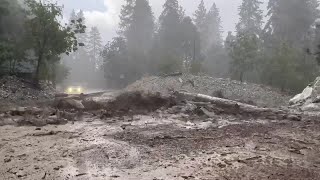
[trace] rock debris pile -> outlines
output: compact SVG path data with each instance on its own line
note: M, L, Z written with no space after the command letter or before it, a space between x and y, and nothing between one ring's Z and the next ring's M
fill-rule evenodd
M280 90L260 85L249 83L242 83L238 81L227 79L214 78L206 76L181 75L181 76L153 77L147 77L140 80L127 87L126 90L133 91L138 91L151 92L153 93L158 92L164 95L169 94L174 91L182 91L192 93L198 93L238 101L259 106L273 107L286 106L291 97L293 97L288 94L282 93Z
M31 100L36 101L42 100L53 99L55 94L55 90L51 84L47 83L40 83L41 89L36 89L32 83L21 79L14 76L7 76L0 79L0 102L3 103L9 102L12 103L19 103L29 101Z

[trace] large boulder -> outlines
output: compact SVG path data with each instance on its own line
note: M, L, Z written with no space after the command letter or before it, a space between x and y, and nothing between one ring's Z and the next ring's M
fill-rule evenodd
M315 112L320 111L320 104L318 103L309 103L311 104L306 104L301 107L301 110L304 111Z
M290 99L289 103L292 105L299 103L305 102L310 98L311 98L313 91L313 87L309 86L305 88L302 93L301 93L297 95L291 99Z
M312 101L314 101L319 95L320 97L320 77L317 77L313 84L313 89L311 97Z
M56 101L54 106L59 109L76 109L78 110L86 108L83 106L85 105L83 105L81 100L78 100L70 98L65 98L57 100Z
M306 87L303 91L303 92L297 95L290 100L290 105L292 105L294 107L298 107L303 111L320 111L320 77L317 77L315 81Z

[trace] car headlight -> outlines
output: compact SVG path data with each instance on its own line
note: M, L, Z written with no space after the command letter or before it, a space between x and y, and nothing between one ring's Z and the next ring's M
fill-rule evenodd
M74 90L72 88L68 88L68 92L70 93Z
M83 90L80 88L77 89L79 93L80 92Z

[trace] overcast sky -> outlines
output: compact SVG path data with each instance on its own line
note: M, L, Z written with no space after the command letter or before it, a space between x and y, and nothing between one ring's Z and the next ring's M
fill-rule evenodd
M96 26L98 27L102 35L105 42L109 40L116 35L117 26L119 21L119 15L121 6L126 0L58 0L58 4L64 4L64 18L68 19L69 15L73 9L78 10L82 9L85 12L86 22L89 27ZM225 35L229 31L234 31L235 25L239 19L238 14L238 8L243 0L205 0L205 3L208 10L214 2L215 2L220 10L222 21L223 30ZM179 0L181 6L183 6L186 11L186 14L191 16L194 12L199 4L200 0ZM149 0L156 18L158 17L162 10L162 6L166 0ZM268 0L261 0L265 2L263 6L264 10Z

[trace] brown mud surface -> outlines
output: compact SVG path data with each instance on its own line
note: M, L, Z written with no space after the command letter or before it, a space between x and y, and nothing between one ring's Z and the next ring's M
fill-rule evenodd
M170 114L165 109L143 115L136 115L101 119L89 116L78 122L61 125L49 125L42 127L22 127L6 126L0 127L0 179L55 180L110 180L114 179L121 180L238 180L264 179L295 180L316 180L320 178L320 122L308 120L299 121L258 119L242 118L238 116L221 115L209 118L188 115L182 113Z

